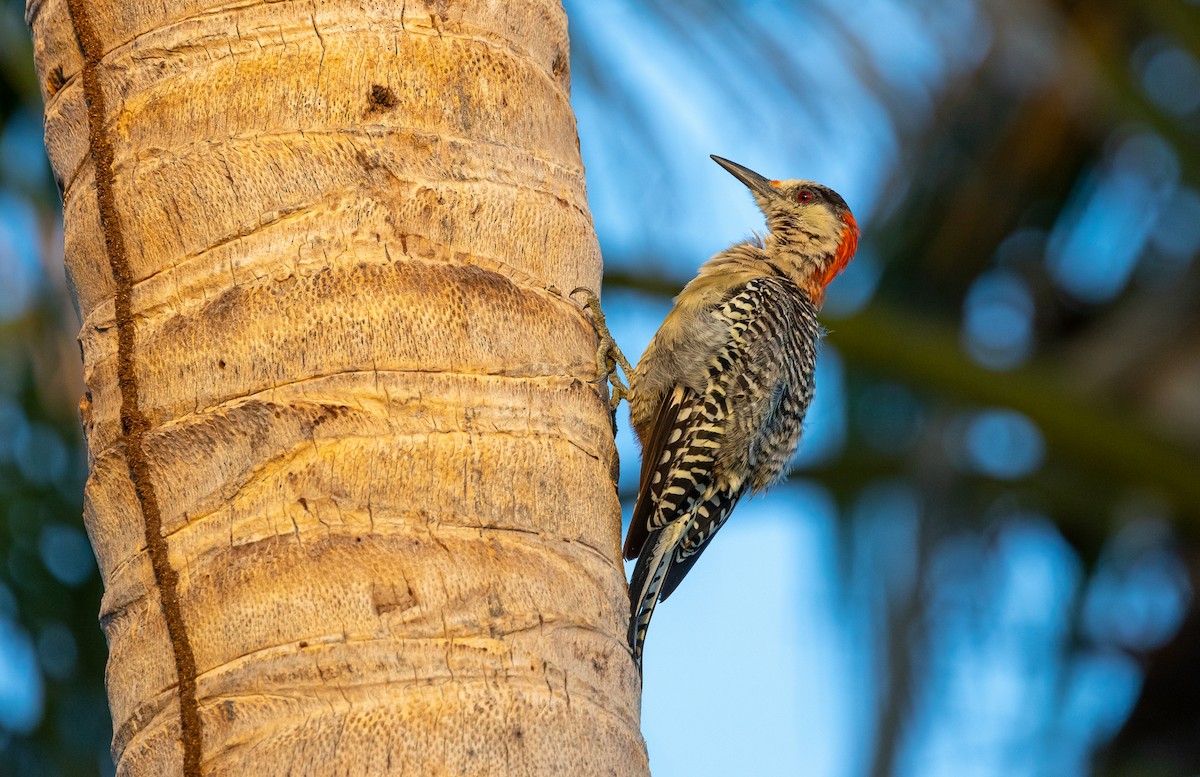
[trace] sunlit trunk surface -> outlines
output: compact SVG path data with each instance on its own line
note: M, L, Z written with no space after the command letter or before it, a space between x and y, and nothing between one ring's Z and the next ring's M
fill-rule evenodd
M618 550L619 506L610 472L615 454L604 398L594 383L596 334L565 291L599 287L601 269L570 106L566 20L557 0L284 2L31 0L28 11L46 106L46 142L64 197L67 268L80 312L87 393L81 408L91 457L85 515L106 587L100 615L111 649L107 677L119 774L268 774L645 775L637 674L623 641L627 602Z

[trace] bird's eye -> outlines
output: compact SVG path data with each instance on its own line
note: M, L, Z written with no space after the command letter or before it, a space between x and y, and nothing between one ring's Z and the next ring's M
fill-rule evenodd
M815 197L814 193L811 189L803 188L796 193L795 198L799 203L807 203L812 201Z

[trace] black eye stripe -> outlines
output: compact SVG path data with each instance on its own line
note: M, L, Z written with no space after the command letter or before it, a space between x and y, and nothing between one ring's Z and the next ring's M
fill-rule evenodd
M802 187L798 187L792 192L791 197L794 201L802 203L821 202L827 203L840 211L850 210L845 200L835 191L819 184L809 184ZM800 198L805 191L811 193L811 198L806 200Z

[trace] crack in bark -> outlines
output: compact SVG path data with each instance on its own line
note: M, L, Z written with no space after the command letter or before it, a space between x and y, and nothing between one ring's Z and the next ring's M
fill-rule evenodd
M302 395L294 395L279 399L273 398L276 392L345 376L385 375L398 376L431 375L442 377L489 380L500 380L525 383L549 391L570 391L577 382L591 386L591 395L599 401L603 401L593 377L586 373L510 372L466 372L432 368L422 369L416 367L405 369L398 368L372 369L343 369L316 375L303 376L252 391L223 398L211 405L199 406L175 416L169 420L153 424L142 414L146 424L142 437L159 435L163 433L186 429L194 424L219 413L238 409L252 402L261 401L276 404L312 404L318 400L307 399ZM117 439L104 447L92 449L92 458L97 461L108 457L121 440ZM571 443L592 458L599 459L599 452L588 451L572 441ZM545 436L555 436L552 430L546 430ZM562 385L545 385L557 381ZM496 405L493 409L503 409L503 405ZM112 423L104 419L101 423Z
M555 301L565 300L577 315L583 316L583 308L566 296L552 284L544 283L533 274L523 271L497 255L455 250L448 244L430 235L413 231L399 234L402 242L411 237L420 238L433 247L443 249L441 253L410 254L406 247L400 259L392 258L384 241L386 261L370 261L373 266L397 265L402 262L437 268L456 268L471 267L499 275L523 291L533 292ZM213 251L242 239L254 237L260 232L294 218L306 216L333 203L334 197L326 197L303 204L275 211L259 224L216 239L213 243L159 268L143 278L134 280L134 289L140 292L142 287L152 283L165 283L164 277ZM81 334L89 329L103 333L111 328L110 313L104 303L99 303L82 319ZM333 264L315 265L311 268L295 269L287 277L310 277L332 268ZM138 317L148 317L169 306L164 301L143 305L137 312ZM380 243L373 239L365 239L347 246L372 246ZM247 263L236 268L249 275L257 264ZM172 316L183 317L178 304L173 302ZM180 296L178 278L172 277L176 297ZM199 309L209 304L209 300L201 300L193 304ZM255 276L255 281L274 280L265 276ZM326 194L337 195L349 190L335 190ZM191 279L187 283L195 286L198 281ZM192 308L184 308L185 313L192 314ZM233 285L240 285L233 275ZM589 320L586 327L594 328Z
M170 565L167 543L161 532L161 515L143 444L148 425L139 407L139 393L134 358L136 333L131 301L133 281L117 211L113 182L114 150L105 126L107 110L97 68L104 55L101 41L88 15L87 0L67 0L68 12L83 55L82 79L88 119L89 148L94 164L99 216L114 283L114 312L118 333L118 358L117 383L121 398L120 418L130 476L144 519L146 541L175 662L180 712L180 736L183 748L183 774L187 777L200 777L202 732L196 693L196 667L194 655L183 619L178 594L178 574Z

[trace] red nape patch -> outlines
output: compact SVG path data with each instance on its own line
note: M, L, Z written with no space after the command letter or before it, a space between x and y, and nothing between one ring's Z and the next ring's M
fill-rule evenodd
M821 281L821 287L826 286L843 271L856 253L860 231L855 219L851 213L847 212L843 218L845 225L838 248L831 262L826 268Z

